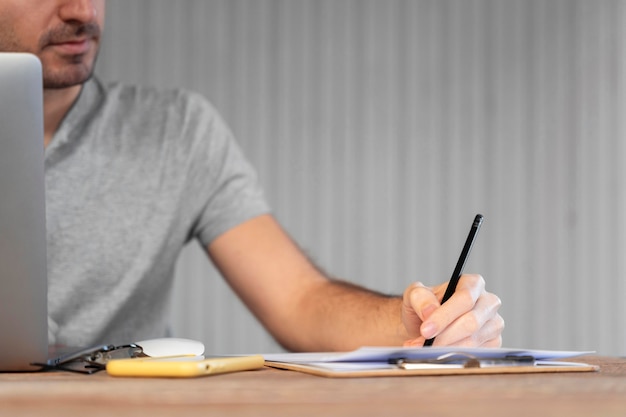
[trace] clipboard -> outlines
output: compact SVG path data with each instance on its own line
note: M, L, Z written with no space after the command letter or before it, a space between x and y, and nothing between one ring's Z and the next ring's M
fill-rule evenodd
M351 352L337 353L285 354L264 354L266 367L302 372L318 376L334 378L431 376L458 375L501 374L554 373L569 372L592 372L600 370L599 366L583 363L562 361L566 358L594 352L550 351L533 351L516 349L466 348L387 348L365 347Z
M318 365L265 361L266 366L274 368L301 372L323 377L338 378L381 377L434 376L457 375L498 374L552 373L561 372L591 372L599 370L599 366L581 363L562 365L505 366L501 367L477 368L451 367L447 366L413 369L390 368L382 369L381 368L352 370L326 368Z

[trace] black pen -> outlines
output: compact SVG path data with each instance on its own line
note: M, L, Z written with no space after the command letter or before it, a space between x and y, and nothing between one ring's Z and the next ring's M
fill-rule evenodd
M472 247L483 220L483 216L481 214L477 214L474 220L464 246L461 253L453 273L451 277L441 302L441 304L445 303L454 293L459 280L462 274L464 266L469 256ZM433 346L434 338L425 340L424 346Z

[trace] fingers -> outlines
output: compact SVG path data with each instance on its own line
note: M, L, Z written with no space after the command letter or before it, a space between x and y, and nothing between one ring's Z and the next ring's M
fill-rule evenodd
M500 315L489 321L484 330L472 336L453 343L454 346L465 347L502 347L502 341L501 330L495 332L495 329L502 329L504 326L504 321ZM488 331L488 329L492 329L492 331Z
M436 336L434 345L485 346L491 347L500 346L502 342L501 334L504 327L504 321L498 313L501 302L499 298L493 294L486 292L484 279L479 275L463 275L460 280L453 296L444 304L440 306L439 301L448 284L443 284L433 290L418 283L412 285L404 293L403 320L409 332L410 339L405 342L405 346L423 346L425 340ZM410 331L419 327L419 331Z
M434 311L422 325L421 330L421 335L427 339L438 336L442 331L450 326L455 320L474 309L479 298L485 291L485 282L481 275L463 275L459 281L455 291L451 298L439 308ZM447 285L438 286L438 292L444 293Z
M492 294L486 293L484 297L481 297L478 301L475 309L468 313L460 317L436 337L434 345L445 346L450 345L467 347L482 346L488 346L493 347L500 346L502 342L501 335L504 328L504 320L497 312L500 302L498 298Z
M502 346L502 341L501 330L504 326L504 320L499 316L486 324L485 329L481 330L478 336L474 335L450 344L443 343L437 337L435 340L433 346L442 346L451 345L461 347L485 347L496 348ZM406 341L403 344L404 347L423 347L426 340L426 338L420 336ZM501 329L499 330L489 330L487 329Z

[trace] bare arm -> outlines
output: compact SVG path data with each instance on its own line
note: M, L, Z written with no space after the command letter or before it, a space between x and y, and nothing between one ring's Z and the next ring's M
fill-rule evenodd
M438 335L437 343L453 342L467 344L498 344L502 325L492 324L489 334L481 329L497 315L498 300L485 301L481 307L482 315L470 314L469 320L459 321L460 317L467 316L484 293L484 281L462 280L457 291L457 301L451 300L440 308L437 299L441 291L416 284L407 288L403 297L389 297L351 284L330 279L314 266L271 216L264 214L226 232L208 246L209 255L228 283L261 322L286 349L297 351L317 351L348 350L365 345L382 345L423 344L422 329L431 330Z

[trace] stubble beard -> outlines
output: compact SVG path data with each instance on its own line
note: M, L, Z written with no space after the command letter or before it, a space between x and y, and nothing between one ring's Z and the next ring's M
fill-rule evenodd
M41 38L39 42L39 49L45 51L46 47L52 44L72 39L76 37L87 37L92 42L92 46L88 52L83 54L64 56L55 56L55 61L60 62L57 66L52 65L46 66L45 61L43 67L43 78L44 88L51 89L62 89L85 83L92 77L98 55L98 49L101 30L99 26L95 23L76 24L66 23L46 32Z
M85 83L92 77L97 58L97 54L92 58L84 56L79 56L68 58L62 69L57 70L53 70L43 65L43 87L46 89L62 89Z
M100 27L94 23L79 24L66 23L51 29L42 35L36 48L29 48L21 43L17 35L9 28L0 26L0 52L25 52L35 54L42 61L43 85L44 89L62 89L85 83L92 77L99 51ZM92 44L91 50L84 54L61 56L50 52L46 48L56 42L61 42L79 36L87 36Z

